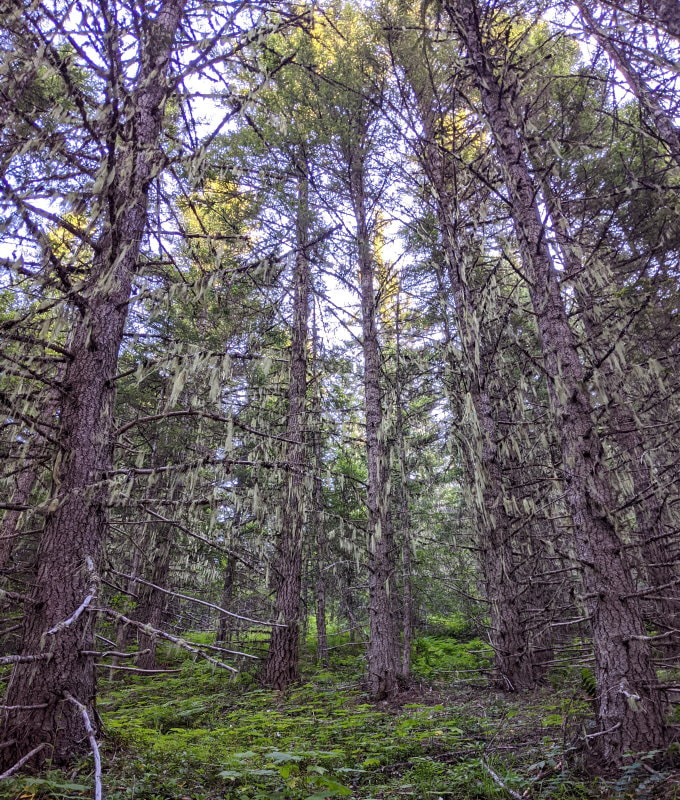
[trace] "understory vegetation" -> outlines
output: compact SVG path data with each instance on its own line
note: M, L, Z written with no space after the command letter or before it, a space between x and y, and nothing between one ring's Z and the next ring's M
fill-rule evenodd
M519 696L490 690L485 676L491 664L491 650L480 638L470 638L460 618L440 620L414 642L414 682L390 702L370 703L362 684L364 666L360 646L350 643L347 636L329 634L330 660L328 668L316 664L311 636L303 650L303 681L284 692L261 688L252 669L228 681L219 669L189 660L173 646L160 648L159 663L173 672L152 677L134 676L103 683L99 708L104 730L102 755L106 762L104 788L108 800L209 800L235 798L246 800L311 800L342 797L382 800L405 798L456 800L496 800L516 796L538 800L652 799L680 797L680 782L673 768L673 754L639 753L616 775L598 776L597 755L583 745L583 735L592 728L592 675L588 669L568 667L554 672L545 688ZM8 800L75 799L92 796L92 758L87 756L70 770L50 770L39 776L24 776L8 781L0 792ZM207 633L189 633L187 640L208 645L215 637Z
M15 800L93 796L93 800L320 800L333 797L549 800L677 797L680 715L680 23L677 0L2 0L0 11L0 795Z

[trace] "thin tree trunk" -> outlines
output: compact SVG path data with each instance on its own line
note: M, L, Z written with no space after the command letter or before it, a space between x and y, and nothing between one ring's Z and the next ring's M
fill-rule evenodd
M305 521L304 448L305 405L307 392L307 344L309 315L310 275L308 247L309 221L308 178L305 163L298 178L298 188L296 230L296 256L294 270L293 328L290 355L290 369L286 437L289 441L286 459L289 467L287 491L275 565L276 597L276 619L287 627L273 627L270 646L263 673L263 683L277 689L283 689L299 678L299 645L302 610L301 594L303 525Z
M465 47L469 68L481 97L485 118L494 136L496 153L504 172L510 199L510 205L540 338L544 364L549 381L555 428L562 433L562 467L578 557L582 565L593 634L596 676L598 687L597 712L603 756L613 762L620 762L627 751L645 751L663 747L666 740L660 691L653 689L656 682L650 643L646 637L624 549L611 518L612 504L602 446L592 418L592 409L574 336L570 328L538 206L539 191L529 169L526 151L515 125L511 106L496 76L481 33L478 3L449 0L444 5Z
M320 373L317 369L319 361L319 339L316 320L316 307L314 306L312 320L312 358L315 386L313 398L313 408L312 445L315 469L312 502L312 522L316 546L315 595L315 608L317 640L317 661L327 668L329 664L326 616L326 576L325 563L327 559L327 546L324 525L324 505L322 477L323 464L322 459L322 432L321 423L322 417Z
M127 583L127 590L131 595L136 594L137 584L137 578L140 566L142 549L138 546L134 548L132 562L129 571L130 576ZM127 646L129 635L129 629L128 625L120 620L116 622L115 650L119 652L124 652ZM118 665L119 659L113 656L111 663L112 667L109 673L109 679L114 680L117 678L122 678L125 673L118 671L113 668Z
M404 681L409 681L411 670L414 614L412 584L412 552L411 519L409 506L408 473L406 454L402 389L404 380L402 372L401 351L401 286L399 286L395 311L395 356L396 360L395 377L395 433L399 470L399 486L398 490L399 506L399 520L402 560L402 633L401 674Z
M574 0L579 11L585 31L593 36L609 57L612 63L621 74L629 88L651 119L660 137L666 144L675 163L680 167L680 134L668 112L659 104L652 89L630 63L623 50L601 27L588 4L582 0ZM676 16L680 19L680 13L676 8ZM661 10L662 3L657 4Z
M399 645L394 616L394 598L390 595L396 567L394 536L389 511L388 482L389 464L383 420L383 397L381 385L381 360L377 326L377 308L375 288L374 260L367 219L365 192L365 171L363 145L357 143L349 155L350 191L356 226L356 237L360 274L362 329L363 337L366 443L368 478L367 498L369 533L369 640L367 654L367 685L372 698L378 700L394 695L398 689L399 665Z
M224 575L220 604L222 608L229 610L234 595L236 568L237 560L235 556L230 554L227 558ZM217 630L216 639L217 643L226 643L230 637L230 633L232 620L227 614L220 613ZM241 525L241 510L237 508L232 525L232 531L240 531Z
M159 142L165 103L169 90L167 78L175 36L183 10L184 0L168 0L148 23L148 39L143 52L136 92L131 96L128 130L120 150L104 204L109 212L92 267L91 288L82 298L81 317L77 322L70 348L72 357L66 368L60 419L61 454L55 470L54 501L46 516L38 554L37 579L24 619L22 655L49 654L49 658L14 665L5 701L9 706L31 706L25 710L5 712L3 739L16 742L0 751L0 772L39 745L46 744L36 761L49 757L53 766L65 765L88 746L80 710L66 698L72 696L84 706L95 723L95 658L80 651L94 651L94 615L83 609L83 603L93 604L97 590L97 571L106 529L107 475L111 467L113 451L111 438L116 367L140 245L147 222L147 188L160 167Z
M173 537L171 527L162 523L157 526L153 542L153 554L151 574L147 580L157 586L166 587L170 570L171 554ZM134 616L135 619L156 629L160 629L167 596L153 587L142 584L139 590L141 597L141 601ZM156 665L156 658L157 638L140 630L139 637L139 648L141 652L135 661L138 667L144 669L154 669Z

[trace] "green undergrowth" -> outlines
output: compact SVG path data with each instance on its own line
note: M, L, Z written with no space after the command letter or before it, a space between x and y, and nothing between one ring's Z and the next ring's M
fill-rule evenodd
M585 724L589 699L578 692L578 675L569 689L553 689L514 699L481 687L484 671L490 655L480 639L461 641L446 630L434 629L431 635L419 639L414 646L414 670L420 681L403 692L396 704L370 704L361 687L362 651L339 636L332 637L332 656L329 668L314 666L311 644L305 652L304 682L284 693L260 689L251 671L233 678L208 665L184 660L180 652L165 648L160 653L165 665L181 671L154 677L128 676L112 683L103 682L99 709L106 734L102 743L105 795L110 800L208 800L234 798L245 800L322 800L342 797L381 800L408 798L452 800L500 800L515 795L538 800L586 800L608 797L652 798L660 795L643 764L621 776L618 784L575 777L568 765L569 743L574 726ZM55 772L10 780L0 790L0 797L25 800L80 798L92 795L92 769L89 757L72 773ZM192 641L209 643L207 634L191 635ZM466 685L473 675L476 686Z

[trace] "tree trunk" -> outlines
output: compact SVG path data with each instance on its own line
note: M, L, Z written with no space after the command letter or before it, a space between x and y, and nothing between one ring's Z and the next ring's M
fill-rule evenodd
M556 429L562 433L562 469L578 558L582 564L593 635L596 677L598 686L597 712L603 756L611 762L620 762L627 751L646 751L663 747L666 741L660 692L653 688L656 682L650 643L646 637L624 549L611 518L612 503L602 446L592 418L592 409L574 336L570 328L538 206L539 191L529 169L526 151L515 125L512 107L496 76L480 28L478 3L447 0L445 7L465 47L469 68L480 94L486 120L493 134L496 153L505 175L513 219L539 333Z
M170 527L162 523L157 526L153 542L153 554L152 567L149 582L161 587L166 587L170 570L171 554L173 537ZM156 629L160 629L164 610L167 598L166 594L150 586L141 583L139 590L141 601L134 616L139 621ZM137 667L144 669L156 669L156 654L157 640L156 636L145 633L140 628L139 639L139 648L141 652L136 661Z
M360 274L362 329L363 337L366 443L368 478L367 498L369 533L369 640L367 654L367 685L372 698L377 701L394 695L398 689L399 665L399 646L394 614L394 598L390 595L396 567L394 538L389 511L389 459L383 422L383 398L381 384L381 360L377 326L377 307L374 283L374 261L367 219L363 144L357 143L349 155L350 191L356 225L356 237Z
M651 602L655 612L652 616L653 621L670 629L677 629L680 622L680 598L677 585L673 585L678 576L677 565L664 543L673 533L664 526L664 504L658 493L653 469L649 465L645 446L635 415L620 391L616 392L625 378L626 363L619 363L620 374L618 378L606 360L601 369L605 383L610 389L607 407L611 439L622 454L626 454L635 502L636 536L641 552L640 567L650 587L670 585L663 596ZM572 246L568 222L547 176L541 180L541 189L568 275L577 277L585 267ZM595 351L594 356L599 361L602 355L596 346L601 334L594 312L594 303L577 283L574 290L581 321L590 347Z
M635 96L644 110L649 116L660 138L665 142L676 165L680 166L680 133L676 127L671 116L664 109L657 100L652 89L630 63L621 46L617 43L604 31L589 7L588 3L583 0L575 0L575 4L579 10L585 31L595 38L598 43L607 54L615 68L619 71L625 80L630 90ZM676 18L680 20L680 14L676 8ZM658 2L660 11L663 4Z
M294 283L293 322L290 356L290 369L286 437L289 441L286 460L288 468L286 497L275 565L276 597L276 620L287 627L273 627L268 655L264 666L263 683L276 689L283 689L299 678L299 642L302 611L301 594L303 525L305 520L304 449L305 406L307 391L307 346L309 313L310 279L308 244L309 222L308 178L305 164L298 178L298 199L296 219L296 254L293 279Z
M110 185L103 204L108 211L92 268L92 275L70 346L72 357L66 368L60 420L61 452L55 467L54 498L46 517L38 554L37 580L25 613L22 655L49 655L37 661L15 664L4 703L33 708L5 713L3 739L14 743L0 750L0 770L10 766L29 751L41 744L47 745L32 764L49 757L53 766L65 765L88 746L82 715L76 705L65 698L69 695L85 706L95 727L95 658L80 651L94 649L94 617L82 604L96 605L97 579L96 574L106 530L107 475L112 465L112 428L115 373L141 240L146 226L148 186L160 167L159 144L165 101L169 91L167 79L174 39L183 10L184 0L168 0L148 26L148 39L143 51L137 88L130 99L130 116Z
M412 584L413 580L412 569L412 548L411 521L409 505L408 469L407 465L402 392L404 376L402 372L401 351L401 284L398 289L395 313L395 402L396 406L395 419L395 435L398 459L399 473L398 502L399 510L400 541L402 557L402 621L401 676L405 683L410 678L411 670L414 614Z
M329 666L327 628L326 621L326 574L325 565L327 558L327 546L324 525L324 505L322 477L323 464L322 459L322 431L321 424L322 416L320 375L317 371L319 341L315 305L313 310L312 355L315 389L313 397L313 424L311 433L315 472L314 477L312 503L312 522L316 546L315 595L315 607L317 642L317 661L325 667Z
M437 144L435 119L418 89L419 113L425 136L420 157L436 198L436 212L441 234L447 274L454 298L456 317L463 353L464 366L468 374L468 387L471 409L474 413L473 429L469 432L468 475L480 489L474 493L476 513L478 518L479 541L486 596L490 603L490 639L494 654L495 681L499 688L512 691L529 689L535 685L532 655L521 613L521 589L514 576L512 545L513 523L505 508L502 465L497 443L499 438L492 403L486 385L494 362L493 336L476 324L473 294L468 286L467 274L474 258L474 242L463 243L456 222L458 215L449 177L450 168L443 150Z

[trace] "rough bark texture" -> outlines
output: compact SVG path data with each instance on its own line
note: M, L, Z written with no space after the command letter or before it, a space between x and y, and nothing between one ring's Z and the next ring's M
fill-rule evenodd
M474 248L470 242L467 255L455 222L457 215L449 166L445 152L437 143L434 111L417 90L419 113L425 136L420 154L421 161L435 193L437 218L441 232L447 275L454 299L457 322L468 379L468 392L476 420L474 428L469 434L470 450L468 457L469 471L473 481L480 484L481 492L475 493L480 535L479 543L486 596L490 603L490 638L493 649L496 682L500 688L512 691L531 688L535 683L531 649L521 613L521 589L514 575L512 542L513 524L504 506L503 467L498 448L498 433L489 392L485 386L494 357L488 332L478 331L473 323L475 314L474 299L467 283L466 275Z
M612 506L601 442L592 419L592 410L574 337L570 328L538 206L539 191L529 168L526 152L514 121L513 110L498 81L480 29L478 4L449 0L444 4L465 48L471 75L480 93L485 118L493 134L497 156L504 171L514 223L540 337L545 371L548 375L555 427L562 433L562 465L566 495L571 515L576 552L584 571L584 581L592 627L596 677L598 686L597 713L599 728L605 734L598 738L604 757L613 762L621 761L626 751L646 751L662 747L666 741L660 693L652 687L656 682L650 645L643 626L625 552L610 515Z
M312 523L316 548L316 564L314 589L317 641L317 661L327 667L329 663L326 617L326 572L327 546L324 527L324 505L322 477L323 466L322 455L322 436L321 427L322 411L320 393L320 377L316 371L318 360L319 339L316 321L316 314L314 310L313 314L312 345L312 354L315 389L313 399L313 418L314 422L311 433L315 475L312 496Z
M302 607L301 588L303 528L305 520L305 492L303 471L305 452L304 431L307 376L310 279L308 246L309 212L307 175L303 172L298 179L298 201L296 227L296 255L293 278L294 284L293 319L288 396L288 412L286 437L289 441L287 453L288 482L275 565L276 605L276 620L287 627L273 627L269 649L263 672L263 683L277 689L283 689L299 678L298 656Z
M60 420L61 453L56 463L52 506L46 517L39 550L35 587L25 613L22 654L50 656L35 662L15 665L4 702L9 705L45 705L41 708L4 713L3 740L15 743L0 750L0 770L10 766L31 749L43 743L47 744L37 760L50 756L53 766L64 764L89 747L80 710L65 698L68 693L86 707L94 724L95 678L94 656L81 654L81 650L94 650L93 615L85 610L69 624L60 627L96 589L96 570L105 534L107 490L105 480L112 463L112 414L118 351L122 340L132 282L147 217L147 190L159 167L158 148L165 102L168 92L167 77L174 38L184 6L183 0L172 0L163 4L155 19L149 21L137 88L130 98L130 115L104 204L107 214L92 267L92 280L70 346L72 357L65 372ZM45 635L56 626L55 634Z
M677 629L680 622L680 591L675 582L678 577L678 565L667 546L672 530L667 530L665 523L664 503L659 494L653 468L649 464L642 435L633 410L627 403L621 387L626 375L616 376L606 359L600 369L606 385L610 388L607 409L611 440L625 457L635 499L636 537L640 546L639 569L646 575L648 587L669 586L656 600L645 603L647 609L652 609L651 620L670 629ZM586 267L573 248L569 222L562 211L558 197L554 193L548 177L544 177L541 182L542 194L555 231L556 241L561 251L567 275L578 276ZM574 293L589 348L596 348L595 356L598 361L603 357L597 344L601 337L601 330L596 318L594 304L576 284ZM625 371L625 365L621 364L619 369Z
M404 681L410 679L411 669L414 621L411 519L409 504L408 469L407 464L406 439L404 422L402 389L404 382L401 354L401 311L400 294L398 294L395 312L395 355L396 359L395 374L395 436L399 470L398 502L399 514L399 535L402 558L402 609L401 674Z
M399 662L399 648L394 615L394 601L391 592L396 567L394 536L389 511L389 463L383 421L383 397L381 383L381 360L377 324L377 307L374 283L374 261L367 219L365 191L365 157L362 144L358 143L349 156L350 191L356 225L356 237L360 277L365 402L366 446L368 477L367 499L369 534L369 639L367 655L367 683L370 694L375 700L390 697L398 690Z

